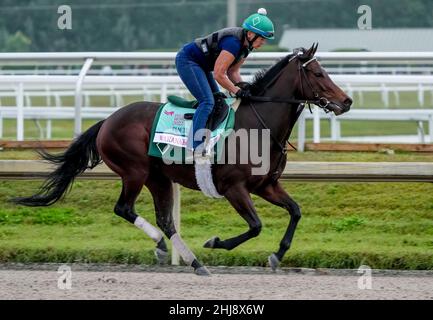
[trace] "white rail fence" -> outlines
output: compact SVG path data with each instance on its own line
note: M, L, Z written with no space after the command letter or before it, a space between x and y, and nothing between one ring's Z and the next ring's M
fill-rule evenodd
M307 109L302 113L298 121L298 151L303 152L305 144L306 120L313 120L313 143L319 143L322 141L321 134L321 120L328 120L330 127L330 140L335 142L344 140L341 134L341 122L347 120L362 120L385 121L415 121L417 124L417 143L433 143L433 109L378 109L374 110L370 109L354 109L338 117L330 113L326 114L316 106L312 108L312 114ZM424 122L428 122L428 132L424 127ZM351 141L356 140L352 136Z
M123 97L127 95L142 96L144 100L157 100L165 102L169 94L187 95L187 91L177 76L101 76L87 75L91 67L97 65L120 64L173 65L175 53L160 53L64 53L0 54L0 65L35 65L39 66L50 65L73 65L82 64L79 76L67 75L5 75L0 78L0 102L6 98L15 98L15 105L0 106L0 135L2 131L3 119L17 119L17 140L24 140L24 119L47 119L46 137L50 137L52 119L75 119L74 136L81 132L82 119L98 119L106 117L124 104ZM433 75L397 75L341 74L332 76L333 80L351 96L358 94L361 101L365 92L379 92L385 107L389 105L389 98L392 93L398 103L399 92L408 91L417 92L419 106L426 106L426 93L431 93L431 102L433 106ZM429 109L411 110L360 110L355 107L350 113L337 118L316 111L313 116L306 113L300 120L299 129L299 143L301 152L305 141L305 120L313 119L314 125L314 142L320 141L320 118L329 119L331 124L331 139L337 140L341 139L340 120L376 119L387 120L411 120L419 122L420 141L425 141L422 122L429 121L429 138L432 142L432 117ZM429 64L433 64L433 52L406 53L365 52L363 53L318 53L317 57L324 63L352 64L355 62L363 64L367 63L406 63L411 66ZM278 58L284 56L288 53L253 53L247 61L247 65L270 65ZM110 96L110 107L90 107L91 96ZM75 107L62 107L62 97L73 97ZM32 106L32 97L46 97L46 103L42 106ZM245 76L246 80L251 80L251 76ZM54 96L54 107L51 100Z

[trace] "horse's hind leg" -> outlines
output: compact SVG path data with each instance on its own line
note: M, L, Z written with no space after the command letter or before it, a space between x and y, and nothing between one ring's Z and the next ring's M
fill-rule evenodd
M156 173L152 178L152 173L146 181L146 185L151 193L154 201L157 223L160 228L171 241L173 245L177 250L185 263L193 267L196 274L207 276L211 275L207 268L200 263L178 234L175 227L172 214L173 204L173 186L171 180L161 174Z
M157 243L155 254L160 264L167 264L168 252L162 233L156 228L143 218L135 213L134 204L144 184L145 178L135 175L132 177L123 177L122 181L123 181L122 191L118 201L115 206L114 211L115 213L141 229L151 238Z

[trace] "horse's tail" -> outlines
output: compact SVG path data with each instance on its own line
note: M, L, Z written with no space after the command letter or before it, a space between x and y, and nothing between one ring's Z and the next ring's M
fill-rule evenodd
M57 169L50 173L38 192L30 197L20 197L10 200L17 204L29 206L49 206L61 199L73 182L76 176L82 173L88 168L93 168L101 163L101 158L97 150L96 143L96 138L104 120L102 120L80 135L69 147L64 153L53 155L42 150L37 152L46 160L57 165Z

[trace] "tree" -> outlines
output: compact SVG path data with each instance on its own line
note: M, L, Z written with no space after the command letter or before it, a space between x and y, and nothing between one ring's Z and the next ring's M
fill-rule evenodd
M3 51L8 52L18 52L29 51L31 44L31 39L25 35L20 31L17 31L16 33L12 35L8 35L5 42L5 47L4 45Z

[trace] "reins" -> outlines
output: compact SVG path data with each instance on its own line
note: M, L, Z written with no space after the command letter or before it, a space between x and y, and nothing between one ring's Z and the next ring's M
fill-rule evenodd
M279 142L277 138L273 135L271 130L268 127L264 121L264 120L257 111L251 101L250 100L249 104L254 113L264 129L269 130L270 135L273 140L277 145L279 148L281 152L280 156L276 169L273 173L273 176L277 177L279 174L278 168L279 168L281 164L284 160L284 156L286 156L288 149L286 145L286 143L290 145L294 150L297 150L288 140L284 139L283 143Z
M252 102L254 101L258 102L279 103L283 103L301 105L308 105L310 112L312 112L311 107L311 103L321 108L326 112L331 111L326 108L331 103L326 97L319 97L319 94L314 89L306 74L305 67L311 62L316 60L315 56L313 58L298 66L301 88L301 94L304 95L303 78L305 78L308 86L313 93L315 99L298 99L261 96L250 96L248 99L249 105L253 111L263 128L269 130L272 139L280 149L281 155L273 175L277 176L279 173L278 169L288 151L286 143L288 144L295 150L297 150L285 137L282 143L274 136L262 117L258 112ZM264 89L263 91L274 83L281 75L283 70L274 77ZM302 53L298 53L289 59L288 64L297 57Z
M302 79L305 78L306 81L315 98L316 99L298 99L273 97L263 96L250 96L249 99L250 101L279 103L300 104L309 105L310 110L311 112L310 104L316 105L321 108L326 112L330 112L326 107L331 103L328 99L324 97L320 97L316 90L315 91L313 87L306 74L305 68L311 61L316 61L315 57L302 64L298 67L301 87L301 92L304 96L303 83ZM279 72L269 83L264 89L268 88L272 84L280 77L282 72ZM295 58L299 56L299 54L289 59L288 64Z

